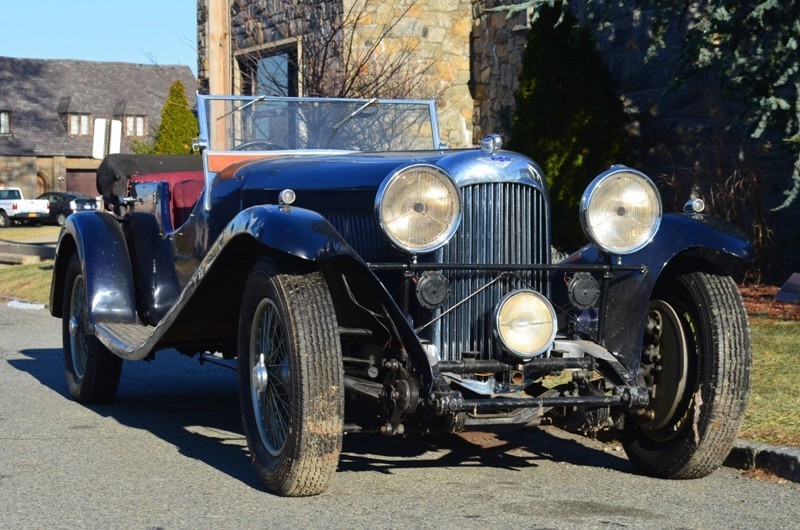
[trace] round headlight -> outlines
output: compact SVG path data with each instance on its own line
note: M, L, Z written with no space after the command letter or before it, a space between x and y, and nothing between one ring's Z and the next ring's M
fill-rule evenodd
M391 242L399 248L410 253L420 253L429 252L446 244L458 228L461 217L461 201L459 191L453 179L443 170L435 166L420 164L403 168L390 175L382 184L378 191L376 199L376 210L380 225Z
M617 166L599 175L587 188L582 197L580 213L584 231L587 237L601 249L609 253L621 255L637 252L651 241L659 227L662 213L662 206L660 196L654 183L642 173L626 167Z
M496 310L495 317L496 333L505 348L510 354L524 359L528 359L546 352L554 340L556 333L556 317L553 307L545 297L537 292L529 290L511 292L501 301Z

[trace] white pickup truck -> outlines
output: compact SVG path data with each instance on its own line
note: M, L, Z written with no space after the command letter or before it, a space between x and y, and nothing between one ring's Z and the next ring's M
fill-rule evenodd
M48 216L50 206L49 201L42 199L24 199L20 189L13 187L0 187L0 228L5 228L10 226L13 221L27 224L39 222Z

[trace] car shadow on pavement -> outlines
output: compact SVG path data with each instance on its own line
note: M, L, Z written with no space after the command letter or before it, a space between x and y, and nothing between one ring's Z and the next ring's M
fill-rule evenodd
M414 435L388 438L375 434L358 434L346 436L338 471L369 471L389 473L394 469L411 468L437 468L467 466L484 466L501 469L520 470L536 466L543 460L568 463L573 465L605 468L627 473L636 473L633 465L618 453L619 449L613 445L601 448L588 445L603 446L597 442L591 442L553 428L544 429L533 428L514 431L498 432L467 432L455 434L431 435Z
M112 404L86 406L102 417L113 419L123 426L148 432L173 445L182 455L202 462L255 489L263 489L250 464L240 418L235 371L216 366L202 365L195 359L164 351L152 362L124 362L118 395ZM523 470L545 460L566 462L575 465L606 468L628 473L634 473L633 466L624 458L606 449L600 449L555 429L528 429L519 431L390 437L367 433L347 434L337 472L367 472L390 473L395 469L436 468L467 466L487 466L500 469ZM29 359L9 361L12 366L32 376L65 399L70 401L64 379L61 349L30 349L22 351Z
M173 352L162 352L154 362L124 362L120 385L115 400L109 404L84 406L103 417L111 418L123 426L148 432L174 446L182 455L202 462L253 488L263 489L250 463L241 424L236 386L236 372L204 363L202 367L196 358L189 358ZM9 361L12 366L31 375L71 403L64 378L63 358L61 349L29 349L21 351L30 359Z

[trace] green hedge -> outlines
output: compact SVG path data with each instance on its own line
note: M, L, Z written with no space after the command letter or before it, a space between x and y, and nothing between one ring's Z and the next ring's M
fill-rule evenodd
M532 25L522 63L509 148L527 155L540 164L545 173L550 190L552 210L554 244L562 250L571 251L586 242L577 216L582 191L596 175L615 163L621 163L625 139L625 114L614 81L596 48L596 43L589 29L578 25L577 19L568 12L563 15L560 5L549 8L540 8L538 17Z

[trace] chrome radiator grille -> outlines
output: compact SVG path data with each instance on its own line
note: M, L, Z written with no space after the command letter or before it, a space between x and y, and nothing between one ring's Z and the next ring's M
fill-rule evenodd
M545 202L541 192L532 187L516 183L487 183L462 187L463 207L463 219L458 232L443 250L441 258L444 263L517 264L546 264L549 252L547 235ZM440 320L438 329L441 360L460 360L465 352L475 352L479 358L487 359L495 356L498 345L493 335L492 318L494 309L504 295L514 289L531 288L548 295L544 274L526 272L505 278L485 289ZM496 272L449 271L452 293L449 299L453 304L463 300L489 283L496 277Z

